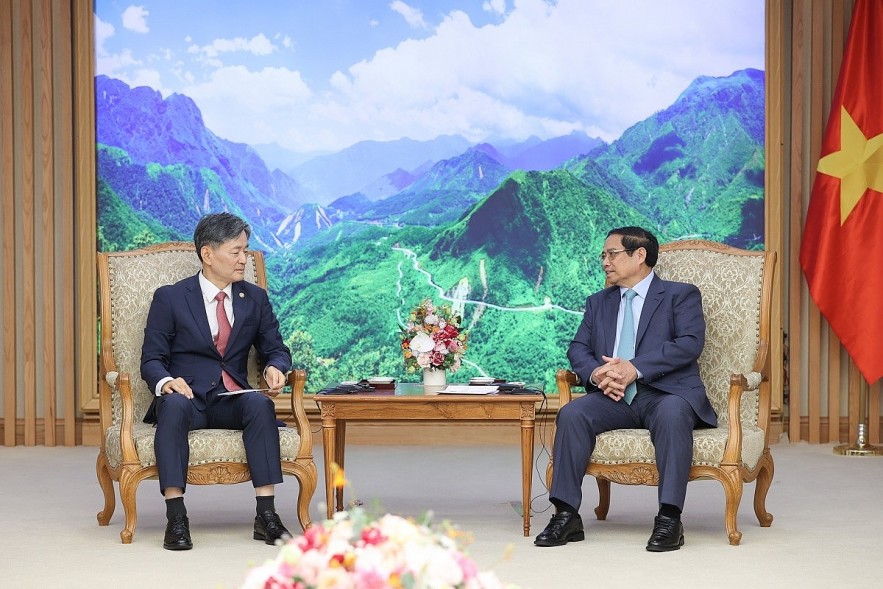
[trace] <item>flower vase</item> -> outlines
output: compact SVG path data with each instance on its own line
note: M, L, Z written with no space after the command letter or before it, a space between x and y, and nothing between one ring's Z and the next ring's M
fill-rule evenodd
M446 386L446 370L441 368L424 368L423 373L423 385L429 387L442 387Z

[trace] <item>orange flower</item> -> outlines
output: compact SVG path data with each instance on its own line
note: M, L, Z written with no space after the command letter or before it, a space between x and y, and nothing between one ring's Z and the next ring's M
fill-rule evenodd
M336 463L332 463L331 467L333 488L337 489L341 489L350 483L346 479L344 469Z

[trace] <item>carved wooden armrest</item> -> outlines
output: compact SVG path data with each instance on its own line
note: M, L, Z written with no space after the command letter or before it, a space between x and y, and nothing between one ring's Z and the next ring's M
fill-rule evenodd
M138 462L138 456L134 441L133 429L136 417L134 413L134 402L129 374L125 372L120 373L112 373L116 375L112 380L110 372L105 377L111 388L112 392L118 393L121 405L120 441L121 445L121 456L123 462Z
M304 392L306 380L306 374L305 370L292 370L288 375L288 382L291 388L291 412L300 435L300 446L298 452L298 457L312 457L312 438L309 424L304 405Z
M743 433L741 418L741 405L742 397L745 392L757 390L764 378L760 372L750 372L748 373L735 373L731 375L727 406L727 413L729 425L729 433L722 460L722 464L730 464L737 465L741 463L741 457Z
M567 369L561 369L556 372L556 382L559 394L559 408L572 400L572 387L581 385L580 380L577 374Z

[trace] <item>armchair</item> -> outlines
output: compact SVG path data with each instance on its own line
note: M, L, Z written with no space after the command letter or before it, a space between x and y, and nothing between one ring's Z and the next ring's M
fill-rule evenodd
M125 525L120 535L123 544L131 543L137 522L136 490L142 480L157 477L153 426L142 421L153 396L140 376L140 357L146 319L153 293L159 286L172 283L199 272L200 266L192 243L174 242L126 252L98 253L101 334L99 410L102 438L96 466L98 480L104 496L104 508L96 515L100 526L108 525L115 508L113 481L117 481L125 516ZM304 370L295 370L288 376L291 387L291 417L295 426L279 428L283 473L295 476L300 484L296 513L303 529L310 527L309 504L317 485L317 470L313 461L311 434L303 403L303 394L306 377ZM187 480L190 484L231 484L251 480L240 430L205 429L189 432L190 458ZM249 250L245 279L266 289L266 278L263 253ZM249 361L249 381L256 384L261 377L256 354L253 349Z
M662 245L655 271L664 279L692 283L701 289L706 323L706 344L699 361L701 374L711 403L718 416L719 427L695 430L690 480L713 479L721 482L725 495L725 525L730 545L739 545L742 534L737 527L737 513L745 483L755 481L754 510L761 526L769 527L774 517L766 511L765 500L773 478L774 466L769 448L771 400L768 354L773 275L776 259L775 252L747 251L708 241L692 240ZM659 485L654 450L648 430L625 429L607 432L598 436L587 473L596 478L599 491L599 505L594 511L599 520L606 519L610 503L610 482L637 485ZM561 407L572 400L573 387L580 386L577 375L569 370L559 370L556 377ZM550 461L546 475L550 486L554 466Z

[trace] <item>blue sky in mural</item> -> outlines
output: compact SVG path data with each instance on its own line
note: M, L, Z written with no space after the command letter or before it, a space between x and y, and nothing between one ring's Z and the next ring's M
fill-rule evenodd
M274 143L300 153L334 152L362 140L388 141L405 137L424 141L445 134L460 135L473 142L496 138L522 140L533 135L544 139L581 131L609 142L618 138L629 126L670 105L697 76L725 76L740 68L764 69L764 2L760 0L680 0L676 2L585 0L472 0L340 0L318 1L264 0L159 0L134 3L100 0L95 3L97 74L106 74L132 86L147 85L166 96L180 92L195 100L209 128L225 139L257 145Z

